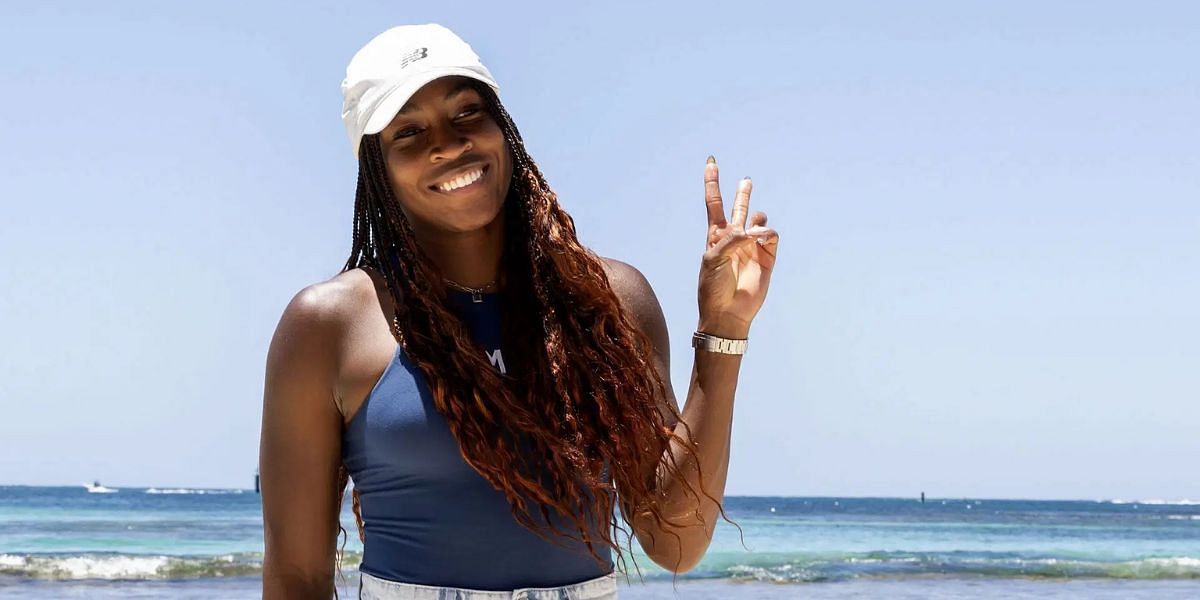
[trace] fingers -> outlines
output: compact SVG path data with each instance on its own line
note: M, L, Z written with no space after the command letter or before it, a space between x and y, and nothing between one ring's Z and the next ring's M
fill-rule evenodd
M720 238L704 253L703 258L704 263L708 266L714 268L727 263L736 248L749 239L745 234L729 233Z
M704 176L705 200L709 225L715 225L721 227L727 224L722 199L720 194L718 172L717 165L714 158L710 155L705 167Z
M748 224L751 229L757 226L765 226L767 223L767 216L764 212L756 211L750 215Z
M779 233L774 229L759 225L740 232L730 232L715 243L705 254L705 260L715 265L724 263L734 252L748 244L757 244L768 254L773 257L776 251L779 240Z
M779 235L776 230L763 226L753 226L745 232L747 237L751 238L769 254L774 257L779 241Z
M734 227L745 228L748 212L748 208L752 186L751 181L749 177L745 177L739 183L737 194L735 197L732 214L730 222Z

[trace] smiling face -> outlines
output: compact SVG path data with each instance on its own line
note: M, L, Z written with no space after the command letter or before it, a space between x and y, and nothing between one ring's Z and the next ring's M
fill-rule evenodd
M451 76L435 79L418 90L389 124L379 133L382 152L392 189L414 229L424 237L441 233L461 233L491 227L500 227L498 218L508 192L512 169L511 156L500 127L487 109L486 99L472 86L473 79Z

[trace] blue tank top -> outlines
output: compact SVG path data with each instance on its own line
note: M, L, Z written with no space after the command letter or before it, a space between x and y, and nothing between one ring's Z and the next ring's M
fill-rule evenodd
M515 521L506 498L465 462L443 416L437 411L422 373L398 347L390 363L343 434L342 457L358 491L364 526L364 552L360 570L376 577L409 583L488 590L510 590L526 587L554 587L592 579L613 571L610 549L596 547L607 564L600 566L580 542L558 536L559 543L547 542ZM469 293L450 291L450 303L497 369L505 370L501 348L500 300L497 294L482 294L482 302L473 302ZM561 530L573 531L563 527L564 520L554 520ZM600 540L597 527L590 539Z

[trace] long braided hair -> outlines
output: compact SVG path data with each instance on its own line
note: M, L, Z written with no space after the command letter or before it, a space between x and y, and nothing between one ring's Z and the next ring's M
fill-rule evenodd
M673 441L695 456L695 445L674 433L673 424L659 411L664 385L652 363L652 344L622 308L598 257L578 242L574 225L527 151L516 127L491 87L471 81L506 140L514 167L505 204L504 290L500 291L506 375L497 371L471 337L463 321L447 307L445 285L435 265L424 255L390 185L378 134L364 136L361 143L351 253L342 271L365 266L380 272L393 299L392 332L409 359L423 372L437 410L444 416L466 462L509 500L514 519L546 540L565 537L581 541L596 561L606 562L597 549L614 549L624 572L624 556L613 532L625 532L632 554L631 517L649 514L659 526L678 524L663 513L663 482L679 475L681 468L666 450ZM700 493L716 503L726 518L721 502L707 493L702 482L699 490L687 484L700 518ZM549 520L555 511L573 525L564 531ZM348 478L344 465L339 472L339 499ZM360 540L364 529L354 496ZM682 422L677 408L668 407L675 422ZM613 509L620 502L620 520Z

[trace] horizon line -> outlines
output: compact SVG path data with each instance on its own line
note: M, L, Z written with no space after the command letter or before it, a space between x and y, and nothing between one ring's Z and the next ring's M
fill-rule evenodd
M1131 499L1115 497L1111 498L1096 498L1000 497L966 496L959 495L937 496L925 494L924 498L926 502L933 500L1020 501L1075 502L1085 502L1131 504L1162 504L1176 503L1200 505L1200 499L1163 497L1159 498ZM724 498L761 498L810 499L909 500L920 501L921 493L915 495L894 496L872 495L788 495L766 494L725 494ZM113 486L111 489L180 489L210 491L240 491L255 494L254 488L226 487L203 487L179 485L157 485L151 486L129 485ZM38 488L64 488L87 487L87 484L40 485L13 483L0 483L0 488L15 487ZM354 487L348 484L347 492Z

